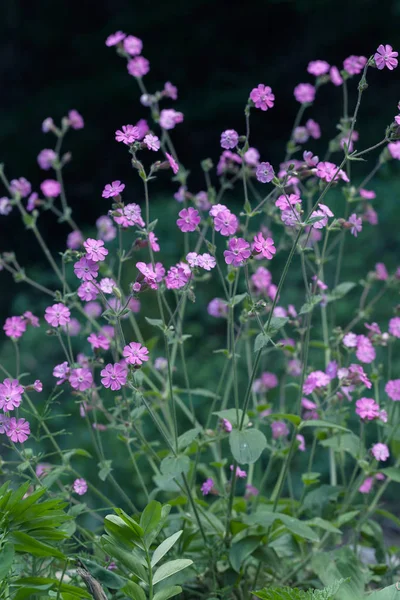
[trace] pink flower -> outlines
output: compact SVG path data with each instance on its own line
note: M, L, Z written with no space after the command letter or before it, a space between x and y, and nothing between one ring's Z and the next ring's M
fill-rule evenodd
M225 419L222 419L221 422L222 427L225 432L229 433L231 432L233 428L232 425L229 420Z
M384 263L378 263L375 265L376 277L377 279L382 281L386 281L389 277L388 272Z
M359 361L367 364L373 362L376 356L376 352L371 342L367 337L363 335L359 335L357 338L357 346L356 355Z
M28 438L30 434L30 428L29 424L26 420L22 418L18 420L12 416L7 423L6 435L15 443L24 443Z
M375 443L372 448L371 451L374 457L377 461L385 461L389 458L390 454L389 449L386 444L380 443Z
M96 226L98 230L98 234L99 238L106 242L111 241L115 238L117 234L117 230L114 226L112 221L110 217L104 215L99 217L96 221Z
M357 346L357 335L351 332L349 332L344 336L342 341L345 347L352 348Z
M344 69L351 75L356 75L361 73L367 61L367 58L363 56L356 56L352 55L344 60L343 65Z
M275 200L275 205L281 210L286 210L291 208L289 207L301 203L301 199L299 195L297 194L291 194L287 195L280 195L276 201Z
M246 471L239 469L241 468L237 466L236 469L236 477L239 478L246 478L247 476L247 472L244 472ZM230 465L230 470L233 471L234 467L234 465Z
M149 353L148 349L144 346L137 342L131 342L130 344L125 346L123 350L123 355L125 358L127 363L137 366L141 365L145 362L149 360Z
M37 392L39 393L43 391L43 385L41 381L36 379L33 385L33 389Z
M10 184L10 188L13 194L19 194L23 198L28 197L32 190L31 188L31 184L26 178L22 177L20 178L11 180Z
M250 93L250 98L253 102L256 108L266 111L274 106L275 97L270 86L266 86L263 84L259 84L255 89L254 87Z
M358 233L362 231L362 219L359 217L354 213L348 218L348 223L352 225L350 230L351 234L355 237L357 237Z
M310 84L306 83L300 83L295 87L294 92L295 99L301 104L313 102L315 98L316 90L314 86Z
M208 495L212 490L214 486L214 482L212 478L208 478L208 479L204 481L200 488L203 495L204 496Z
M69 124L74 130L78 130L83 128L84 126L84 120L83 118L77 110L71 109L68 113L68 120Z
M154 232L150 232L149 235L149 242L150 246L153 251L154 252L158 252L160 251L160 247L158 243L158 239L155 235Z
M395 159L400 160L400 140L398 141L392 142L388 144L388 149L393 159Z
M395 317L391 319L390 318L388 330L391 335L397 338L400 338L400 317Z
M315 167L318 164L319 160L318 156L314 156L312 152L310 151L305 151L303 154L303 158L307 166L311 168Z
M257 167L259 163L260 154L259 151L255 148L251 147L244 153L243 157L245 162L250 166Z
M112 392L120 389L126 384L127 376L127 368L122 366L119 362L114 364L107 364L105 368L101 372L101 381L102 385L106 388L111 388Z
M24 389L19 383L18 379L12 379L6 378L0 385L0 408L5 411L9 411L13 410L19 406L21 402Z
M83 236L81 232L79 231L73 231L68 235L67 240L67 247L71 249L78 249L83 243Z
M8 337L11 337L16 339L21 337L26 330L27 325L25 320L19 316L13 316L7 318L3 327L5 332Z
M146 226L142 218L140 206L134 203L131 203L126 205L123 209L119 209L115 212L119 213L113 217L115 222L125 228L136 225L142 227Z
M254 236L253 251L260 253L267 259L271 260L273 256L276 252L276 248L275 248L273 239L269 237L268 238L264 238L261 232Z
M102 197L107 198L118 196L121 194L125 187L125 185L118 180L112 182L112 184L107 184L104 189L102 193Z
M232 149L236 147L238 143L239 139L239 135L238 134L235 130L231 129L227 130L225 130L221 135L221 137L220 144L222 148L227 149Z
M226 301L218 298L213 298L215 299L211 300L207 307L208 314L216 318L222 318L227 316L228 312L228 306Z
M303 435L297 433L296 438L299 443L298 449L303 452L306 451L305 439Z
M39 154L37 158L37 161L41 169L45 170L49 170L53 165L53 164L57 157L56 153L51 149L43 149Z
M81 496L85 494L88 490L88 486L86 480L82 478L79 478L75 480L73 484L73 488L74 492Z
M226 210L229 212L230 212L226 205L220 204L216 204L212 206L209 212L210 216L214 217L215 218L218 214L220 212L224 210Z
M246 260L250 257L251 254L250 245L245 239L236 237L229 240L229 250L224 250L224 255L226 264L236 267L242 266Z
M369 190L361 188L359 191L359 194L362 198L367 199L372 199L376 198L376 192L372 191L374 190Z
M54 129L54 123L53 119L49 117L50 118L46 118L42 123L42 130L45 134L46 133Z
M102 348L100 349L108 350L110 347L110 343L107 337L101 334L98 334L92 333L88 336L87 340L91 345L93 349L97 349Z
M340 178L347 182L350 182L346 174L343 170L339 170L337 166L333 163L325 161L326 162L319 162L317 166L316 172L316 176L328 182L332 181L335 177L336 181L339 177Z
M67 361L55 366L53 370L53 376L58 379L57 385L59 385L66 381L69 375L70 371L70 369Z
M114 46L120 43L126 36L126 34L121 31L118 31L108 36L105 43L108 47Z
M52 179L48 179L43 181L40 185L41 190L45 197L51 198L55 198L59 196L61 192L61 186L59 182L55 180Z
M381 70L386 66L390 70L392 70L398 66L398 59L397 61L398 52L394 51L391 45L385 45L380 44L374 56L375 63L377 68Z
M80 391L83 391L92 387L93 383L93 376L91 372L88 368L77 368L72 370L69 376L69 380L71 387Z
M154 135L150 134L147 134L144 138L143 142L146 145L148 149L154 151L158 151L160 148L160 141L158 137Z
M321 136L321 132L320 127L318 123L312 119L309 119L306 123L306 128L311 137L315 139L319 139Z
M160 126L164 129L169 130L174 128L176 124L183 122L184 116L183 118L183 113L176 111L173 109L163 109L160 113L160 117L159 122Z
M295 142L299 144L303 144L307 142L309 138L309 133L306 127L301 126L297 126L299 127L296 127L293 134L293 138Z
M83 244L86 251L86 255L87 259L91 260L94 262L99 262L104 261L109 251L104 247L104 242L100 240L96 240L89 237Z
M366 420L373 420L379 417L379 406L373 399L367 398L362 398L356 401L356 412L360 417L361 419Z
M90 281L96 278L98 274L99 265L93 261L85 257L83 257L74 264L74 272L76 276L84 281Z
M175 159L174 160L173 156L166 152L167 153L165 153L170 166L174 174L178 174L177 173L179 170L179 166Z
M151 264L147 265L143 262L139 262L135 264L141 274L138 278L139 282L143 280L147 285L153 289L158 289L157 280L158 282L157 273L153 269Z
M343 84L343 79L337 67L333 65L330 69L330 77L331 81L335 86L339 86Z
M214 218L214 229L224 236L230 236L235 234L237 230L238 226L238 220L236 216L228 209L218 212ZM211 209L210 213L211 215L211 211L214 209Z
M178 96L178 91L177 87L172 84L171 82L167 81L164 86L164 96L169 98L173 100L177 100Z
M329 64L325 61L327 60L312 60L312 61L308 63L307 71L312 75L315 75L315 77L320 77L320 75L325 75L325 73L328 73L329 69Z
M198 266L202 268L207 271L209 271L215 267L216 265L216 259L208 253L204 253L204 254L198 256Z
M142 40L132 35L130 35L124 38L123 44L125 51L132 56L140 55L142 50L143 46Z
M70 310L64 304L60 303L55 304L46 308L44 317L47 322L54 327L66 325L70 320Z
M322 371L318 370L309 374L304 383L303 389L303 393L307 395L313 392L317 388L325 387L329 385L330 381L330 377Z
M371 490L373 485L374 479L373 477L367 477L361 485L358 491L361 493L366 494L370 493Z
M196 209L190 207L187 209L182 209L179 213L180 218L176 222L178 226L182 232L191 232L195 231L197 227L201 220L199 213Z
M147 74L150 69L150 64L148 60L142 56L136 56L129 60L127 65L127 69L129 74L135 77L140 78Z
M278 439L278 438L287 436L289 434L289 430L285 422L283 421L274 421L276 422L271 423L272 435L273 439Z
M348 369L347 378L353 383L358 384L362 384L369 389L372 387L372 383L368 378L361 365L355 364L351 364Z
M400 401L400 379L395 379L397 380L389 380L385 387L385 390L389 397L394 401Z
M88 281L83 283L79 286L77 293L79 297L82 301L87 301L85 302L91 301L96 299L98 295L98 292L96 288L93 284L92 282Z
M271 274L267 268L263 267L258 267L254 274L251 277L252 283L258 292L267 292L272 282L272 278Z
M117 130L115 133L115 139L117 142L121 142L126 145L130 145L140 138L140 133L138 127L131 124L121 126L121 130ZM113 182L113 187L115 183L121 184L120 182ZM104 196L107 197L109 196Z
M9 199L5 197L1 197L3 198L0 198L0 215L7 216L12 210L12 205Z
M258 166L256 170L256 177L259 182L263 183L267 183L271 182L275 175L274 169L273 169L272 165L268 162L261 162Z
M170 268L168 272L166 277L165 282L167 289L179 289L185 286L189 282L190 277L182 266L178 265Z

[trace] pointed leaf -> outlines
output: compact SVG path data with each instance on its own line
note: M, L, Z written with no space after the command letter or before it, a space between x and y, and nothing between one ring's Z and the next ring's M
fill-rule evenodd
M182 588L179 586L170 586L159 591L154 595L153 600L168 600L173 597L182 592Z
M254 429L240 430L233 430L229 436L229 441L232 454L236 461L240 464L251 464L256 462L267 445L266 439L264 435L261 431Z
M154 585L167 578L174 574L179 572L193 564L193 561L189 559L176 559L168 562L160 566L155 573L153 577L153 583Z
M156 549L153 554L151 562L151 566L154 567L159 561L172 547L177 541L183 533L183 530L180 530L163 541Z

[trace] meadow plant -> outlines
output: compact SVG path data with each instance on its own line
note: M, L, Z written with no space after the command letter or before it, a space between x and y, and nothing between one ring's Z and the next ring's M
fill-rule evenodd
M369 57L349 56L341 68L313 59L293 93L299 108L281 165L271 165L265 150L251 146L251 115L260 111L267 124L278 100L269 85L256 84L245 101L243 131L228 129L214 136L222 151L215 167L209 157L201 162L205 190L192 193L184 156L172 144L173 131L185 118L174 106L179 90L169 81L159 92L147 89L148 60L142 56L143 41L119 31L107 38L106 45L116 51L139 88L141 105L149 110L149 121L121 125L112 141L131 164L133 175L141 180L142 192L132 200L129 182L105 181L98 195L103 212L87 235L75 221L64 183L64 171L72 157L61 148L69 131L84 129L84 118L74 109L58 124L50 117L41 126L49 141L36 159L40 168L48 173L35 192L25 177L10 179L3 164L0 172L5 195L0 201L3 228L11 211L19 212L28 245L35 237L53 274L52 287L26 272L11 249L0 256L2 286L8 285L8 277L35 288L44 303L41 315L26 311L8 316L2 326L8 351L16 360L1 366L0 399L1 477L7 480L0 489L0 598L29 598L166 600L172 598L350 599L367 598L383 600L395 597L398 547L387 545L381 518L400 524L399 517L383 507L389 485L400 483L399 409L400 381L391 368L400 333L397 298L400 287L400 269L391 271L380 261L372 272L355 273L352 281L341 280L349 237L362 243L379 228L372 179L386 162L400 160L400 116L392 106L382 140L361 150L358 117L363 95L368 92L367 75L379 86L378 71L398 68L397 52L383 44ZM322 85L342 94L343 112L321 160L313 151L313 142L322 136L320 125L309 116ZM173 200L176 224L167 234L180 261L169 265L151 192L153 180L171 178L177 187ZM38 328L64 359L56 363L48 356L38 372L27 373L20 350L30 328ZM216 328L225 329L225 346L210 352L208 372L215 374L198 388L195 365L205 360L200 347ZM53 256L40 224L44 210L71 229L67 239ZM205 287L214 295L200 324L190 320L190 308ZM69 428L80 419L87 424L91 451L77 447L81 436ZM379 324L379 302L384 295L394 302L391 319ZM299 271L305 288L301 302L287 278L291 271ZM361 182L357 173L371 154L377 156L373 167ZM344 297L360 298L355 312L339 310ZM327 478L314 467L321 457L328 466ZM350 107L349 93L356 92L355 108ZM116 477L121 465L126 476ZM62 419L61 431L52 425Z

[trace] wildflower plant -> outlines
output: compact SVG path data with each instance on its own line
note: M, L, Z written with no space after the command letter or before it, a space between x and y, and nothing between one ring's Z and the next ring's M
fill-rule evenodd
M55 277L55 286L47 287L26 272L11 249L0 256L1 277L32 286L46 299L42 314L12 314L3 323L5 342L15 352L15 367L0 366L0 431L3 450L2 477L12 479L15 491L5 482L0 492L0 597L121 598L164 600L179 595L183 598L363 598L368 591L377 590L369 597L384 600L394 588L398 566L385 542L379 516L398 522L398 518L381 506L389 485L400 483L399 417L400 381L392 371L392 356L399 351L400 319L395 305L389 322L379 323L379 300L385 294L395 302L400 286L400 273L378 262L373 273L354 273L354 281L341 281L348 237L364 240L379 221L371 181L385 162L400 159L400 116L393 110L382 139L369 148L360 147L359 110L372 71L398 68L397 51L381 44L374 55L346 57L341 69L322 60L311 61L293 95L300 106L281 165L272 165L265 151L251 146L251 114L261 110L266 123L280 97L265 83L256 84L245 100L243 132L227 129L215 137L222 150L216 168L208 157L201 164L206 189L191 193L189 172L171 137L185 116L170 105L178 99L178 89L169 81L162 90L150 92L145 83L150 67L139 38L119 31L107 37L106 46L114 48L139 88L141 105L149 110L150 120L121 125L110 142L121 145L143 190L133 199L127 183L116 178L97 192L104 211L88 235L75 222L64 184L64 169L71 157L61 149L68 132L85 128L82 116L74 109L58 124L46 117L41 130L56 143L40 152L36 160L46 176L35 192L26 178L10 179L3 164L0 169L5 196L0 199L0 213L5 220L12 210L19 213L28 235L35 237ZM324 133L310 115L321 86L342 87L344 102L335 137L328 141L322 161L314 153L312 143ZM174 229L169 234L181 256L175 264L167 263L151 193L153 179L171 178L176 185ZM63 361L40 367L53 385L44 384L22 364L20 349L29 328L39 328L62 353ZM187 354L188 342L197 350L218 321L226 331L226 344L208 358L219 380L195 388ZM87 423L92 441L91 452L75 446L66 421L61 432L52 427L52 410L57 414L56 401ZM47 210L71 229L59 256L52 255L42 234L41 215ZM204 286L216 296L208 304L210 332L191 327L186 311ZM287 284L289 271L299 269L305 288L302 303ZM337 314L344 296L361 297L356 315ZM375 166L360 182L356 170L373 153L379 154ZM329 483L314 465L322 454L329 465ZM130 480L115 477L112 465L123 463ZM102 438L108 434L118 443L116 457ZM373 549L375 559L366 562L361 553L365 545ZM243 203L239 211L230 200L236 187ZM355 87L357 96L354 110L350 110L349 93ZM331 198L341 194L341 208L333 209ZM295 470L305 456L303 473ZM140 493L131 495L131 480ZM111 491L118 499L118 505L108 497ZM92 466L78 470L85 460Z

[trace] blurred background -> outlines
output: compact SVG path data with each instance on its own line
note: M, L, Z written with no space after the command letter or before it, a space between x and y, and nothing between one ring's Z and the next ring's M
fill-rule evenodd
M343 60L351 54L370 56L381 42L400 50L400 0L251 0L237 4L211 0L154 0L150 2L119 0L52 1L2 0L0 11L0 162L4 162L8 179L25 176L37 190L41 181L50 175L38 168L36 157L41 149L55 146L53 136L41 133L41 121L50 116L57 122L71 109L77 109L85 118L84 130L68 133L63 150L72 152L72 161L64 170L67 194L77 222L87 234L92 231L96 218L108 211L108 204L100 195L105 184L116 179L124 180L131 202L142 202L140 182L131 168L126 148L114 142L114 130L148 116L147 109L140 105L136 82L126 71L125 61L103 43L109 34L120 29L144 40L143 54L150 62L151 70L144 80L150 92L162 89L169 80L180 90L178 100L170 105L185 114L185 120L171 134L180 159L190 171L189 188L194 194L205 187L199 161L210 156L216 164L220 153L219 136L224 129L244 130L243 110L251 89L261 82L271 86L277 100L272 112L252 111L252 145L260 149L262 158L277 166L282 158L298 107L292 91L299 82L313 82L306 70L309 60L322 59L341 68ZM347 244L344 279L359 279L378 262L385 262L390 270L397 266L400 237L400 191L398 162L393 161L382 169L372 188L376 190L380 227L363 234L362 251L353 238ZM360 130L360 145L364 148L382 139L385 128L393 119L400 96L400 68L392 72L371 70L356 129ZM51 286L54 278L30 233L24 230L15 213L0 219L0 251L13 250L29 275ZM171 265L181 252L168 232L179 209L172 197L178 186L162 175L162 186L155 184L152 195L153 217L160 217L158 229L166 264ZM13 285L9 274L0 273L0 324L8 316L29 309L42 315L47 301L26 287ZM343 99L340 88L326 85L307 115L320 123L324 139L334 137ZM216 291L205 288L199 292L199 302L190 309L192 325L201 334L203 323L211 327L209 341L196 351L206 358L211 350L222 346L226 326L207 317L205 307ZM39 337L33 331L26 335L23 358L35 376L51 383L54 346L42 341L40 361L36 353ZM52 251L62 251L69 230L46 213L38 223ZM285 301L295 303L301 296L299 265L291 274L293 286ZM368 155L367 163L357 166L356 181L371 170L377 155ZM11 349L0 332L0 361L8 363ZM393 297L380 305L380 316L387 322L393 307ZM350 320L355 305L350 302L340 309L346 321ZM356 80L350 83L350 112L356 100ZM200 363L196 353L199 379L209 376ZM325 148L314 143L314 151Z

